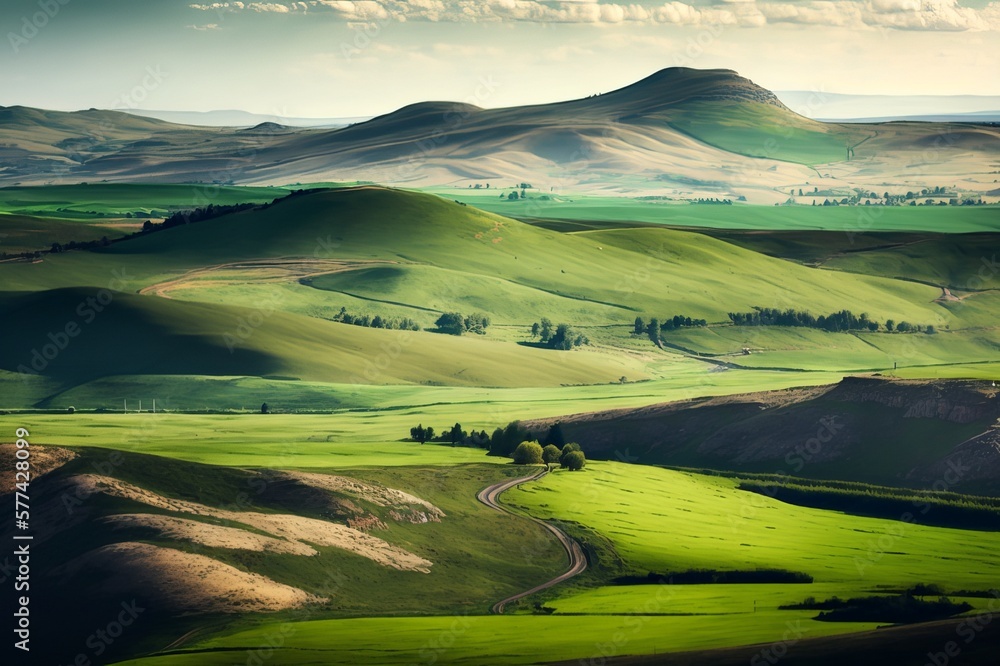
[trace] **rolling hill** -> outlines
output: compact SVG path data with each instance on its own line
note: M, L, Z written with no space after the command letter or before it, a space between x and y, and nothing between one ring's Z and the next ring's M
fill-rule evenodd
M641 408L591 413L525 423L534 432L543 434L551 424L559 421L568 441L579 441L590 456L619 460L623 455L636 462L797 476L821 479L848 479L880 484L926 488L942 483L947 491L1000 493L1000 402L996 388L986 381L911 381L850 377L836 385L679 402Z
M23 322L0 354L0 369L14 372L33 363L64 390L107 377L137 375L289 377L322 383L425 383L459 386L549 386L603 383L663 376L661 365L688 353L700 358L731 356L747 345L765 354L712 360L729 366L846 371L991 360L996 350L991 291L957 303L938 300L942 289L910 281L816 268L770 256L703 234L658 227L620 228L570 233L548 230L425 194L361 186L300 191L266 205L138 236L95 249L47 254L41 259L0 262L4 311ZM729 326L727 312L744 312L755 306L807 309L816 315L856 308L860 294L871 317L935 325L940 335L841 334L805 329ZM486 336L452 336L363 328L330 322L343 307L350 313L412 318L428 329L442 312L485 312L495 323ZM531 346L527 329L542 318L583 328L594 344L581 350L560 352ZM634 319L677 315L707 319L712 327L677 330L667 337L666 351L631 333ZM71 322L83 330L56 359L35 358ZM107 311L88 313L87 299L100 294L102 285L110 287ZM409 347L384 368L371 369L403 336Z
M307 180L362 180L416 186L455 184L529 182L545 191L570 188L625 192L656 192L690 196L743 196L753 202L779 202L786 186L800 186L823 179L824 185L876 187L890 175L900 187L922 188L963 177L964 187L972 193L992 190L989 165L1000 150L1000 136L996 128L956 123L831 124L810 120L791 111L772 94L730 70L666 69L626 87L585 99L523 107L489 109L451 102L421 102L339 130L261 127L252 131L176 125L116 112L92 111L65 114L18 107L4 108L0 132L6 165L0 183L44 183L89 180L279 184Z

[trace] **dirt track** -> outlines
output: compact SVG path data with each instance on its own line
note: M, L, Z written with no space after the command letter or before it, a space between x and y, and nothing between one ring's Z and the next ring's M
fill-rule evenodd
M570 566L565 572L549 580L530 589L499 601L491 607L491 613L502 614L506 605L522 598L553 586L581 573L586 569L587 563L585 554L579 544L560 529L546 522L535 518L526 517L542 526L554 535L563 547L567 554ZM536 480L547 474L549 470L545 469L534 474L497 483L481 490L476 496L479 501L496 510L525 518L526 516L514 513L504 507L497 501L500 494L508 489L526 482Z

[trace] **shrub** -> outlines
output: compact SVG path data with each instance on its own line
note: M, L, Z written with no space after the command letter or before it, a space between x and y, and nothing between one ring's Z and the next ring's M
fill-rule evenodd
M586 463L585 457L582 451L571 451L565 456L562 464L566 468L572 471L580 470L583 469Z
M513 459L516 464L526 465L535 464L541 464L543 460L543 450L540 444L536 442L523 442L518 445L513 454Z
M561 452L559 448L552 444L547 444L542 450L542 458L545 463L555 463L559 462Z
M564 445L561 450L559 461L562 466L565 466L565 458L570 452L577 451L581 451L579 444L570 442Z

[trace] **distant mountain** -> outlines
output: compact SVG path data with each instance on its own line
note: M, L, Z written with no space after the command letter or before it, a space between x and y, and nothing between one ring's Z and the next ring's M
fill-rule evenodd
M336 129L290 127L286 119L266 120L237 128L178 125L118 112L54 112L0 109L0 184L95 181L278 183L336 180L361 180L411 186L531 183L540 190L595 190L620 193L652 192L683 198L718 196L760 203L781 203L796 189L849 191L853 188L885 190L886 183L912 190L953 183L955 172L962 172L966 190L995 190L990 165L1000 152L1000 131L994 128L908 123L885 125L823 123L793 112L774 94L731 70L666 69L620 89L583 99L540 105L494 109L441 101L417 103L364 122ZM934 160L926 164L927 146L934 145Z
M775 94L790 108L807 117L829 121L883 122L893 120L916 120L941 122L964 121L977 116L980 121L994 121L1000 117L1000 96L958 95L861 95L830 93L814 91L780 91Z
M876 117L852 119L848 122L875 123L894 122L898 121L915 122L956 123L1000 123L1000 110L994 111L973 112L958 114L931 114L925 115Z
M215 127L249 127L269 122L287 126L333 128L342 127L370 119L367 117L333 118L286 117L277 115L259 114L238 110L216 110L203 112L189 111L174 111L135 109L127 109L123 112L134 115L162 120L173 123Z

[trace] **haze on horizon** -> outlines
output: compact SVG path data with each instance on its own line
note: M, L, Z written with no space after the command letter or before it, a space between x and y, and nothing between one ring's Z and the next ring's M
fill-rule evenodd
M768 89L875 95L1000 95L1000 79L994 66L1000 61L1000 3L978 0L846 0L768 3L758 0L702 0L621 4L595 1L489 0L482 2L430 0L227 2L96 0L9 0L0 7L4 44L0 46L0 104L74 110L92 107L184 111L236 109L282 117L353 117L378 115L423 99L464 101L491 108L578 98L618 88L670 66L733 69ZM876 98L865 115L884 115ZM824 116L818 107L805 115Z

